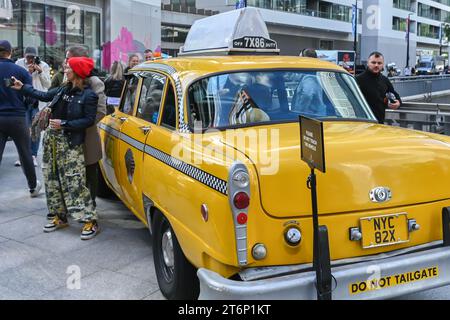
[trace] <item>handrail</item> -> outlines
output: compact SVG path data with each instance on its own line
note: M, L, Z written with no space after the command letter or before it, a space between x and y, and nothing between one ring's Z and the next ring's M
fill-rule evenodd
M401 109L397 110L386 110L387 113L408 114L418 114L429 115L446 116L450 116L450 111L448 111L434 110L434 112L425 110L408 110ZM413 121L415 120L410 120Z
M443 113L448 112L450 115L450 104L435 103L413 102L404 103L398 110L387 109L386 112L391 113L411 113L432 114L436 114L443 115Z
M414 81L412 80L427 80L450 79L450 74L444 74L440 75L430 75L410 76L401 76L391 77L389 78L391 82Z
M440 134L450 135L450 104L415 102L409 102L403 104L400 109L394 110L390 109L386 110L386 122L395 126L409 127L427 132L442 133Z

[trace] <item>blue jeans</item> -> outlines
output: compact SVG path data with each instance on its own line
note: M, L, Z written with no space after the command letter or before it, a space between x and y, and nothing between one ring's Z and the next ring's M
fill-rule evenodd
M27 111L26 114L27 127L31 128L32 121L35 115L38 113L39 109L39 108L32 107L30 106ZM32 141L31 139L31 149L32 155L37 157L38 152L40 143L40 135L37 140L38 141Z

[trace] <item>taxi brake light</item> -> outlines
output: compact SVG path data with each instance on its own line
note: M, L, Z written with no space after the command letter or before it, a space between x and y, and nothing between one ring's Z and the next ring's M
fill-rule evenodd
M248 207L250 203L250 199L248 195L244 192L238 192L234 197L233 201L236 208L241 210L244 209L248 208Z

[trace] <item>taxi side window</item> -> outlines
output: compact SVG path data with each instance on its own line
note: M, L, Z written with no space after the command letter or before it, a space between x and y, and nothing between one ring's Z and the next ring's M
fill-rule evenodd
M162 95L166 81L166 77L158 74L151 73L145 76L142 87L137 113L137 117L149 122L156 124L158 120L161 104L162 99Z
M176 102L174 90L172 85L170 83L168 86L166 95L164 105L161 124L162 126L167 127L171 129L175 129L176 127Z
M214 100L214 97L210 97L207 93L207 89L204 89L209 87L209 79L202 79L192 85L189 89L189 106L191 114L191 118L190 121L193 126L195 122L200 122L203 128L209 128L213 126L214 119L216 111ZM228 102L229 98L227 101L224 97L224 104Z
M124 100L123 98L122 103L119 109L120 111L129 115L132 115L136 96L138 83L139 81L137 77L133 76L127 81L124 96Z

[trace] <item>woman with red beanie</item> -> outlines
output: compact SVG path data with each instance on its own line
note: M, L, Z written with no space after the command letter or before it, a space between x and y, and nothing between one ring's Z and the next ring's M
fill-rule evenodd
M44 232L52 232L62 228L68 227L68 216L85 223L81 234L81 240L89 240L96 236L99 230L97 220L97 216L86 182L85 162L83 150L86 129L94 124L96 118L98 97L86 84L86 78L90 76L94 66L93 60L85 57L77 57L69 59L64 71L67 78L67 83L61 87L52 89L47 92L36 91L31 85L24 85L19 81L15 79L14 88L21 91L23 95L33 97L41 101L51 102L48 107L51 111L51 118L43 140L44 149L43 160L43 169L46 191L48 209L50 214L55 214L53 221L44 227Z

